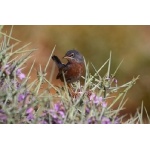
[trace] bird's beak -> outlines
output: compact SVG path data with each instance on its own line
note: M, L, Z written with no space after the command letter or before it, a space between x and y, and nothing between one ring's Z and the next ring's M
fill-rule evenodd
M70 59L70 57L66 56L64 56L63 59Z

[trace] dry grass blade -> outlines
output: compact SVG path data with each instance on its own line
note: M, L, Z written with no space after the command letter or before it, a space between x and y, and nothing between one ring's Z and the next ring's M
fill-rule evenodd
M0 32L0 34L1 34L9 38L18 42L22 42L21 41L15 38L13 38L13 37L6 34L2 32Z
M46 72L49 64L52 56L55 50L56 46L57 45L55 45L48 60L44 70L44 72Z
M145 107L144 108L147 116L148 122L149 124L150 122L150 118L147 111Z

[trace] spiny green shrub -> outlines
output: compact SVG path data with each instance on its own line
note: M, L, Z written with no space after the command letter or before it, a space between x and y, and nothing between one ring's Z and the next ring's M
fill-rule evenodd
M3 34L5 33L1 33L0 54L0 123L27 124L71 124L111 124L134 123L143 123L143 104L140 110L139 108L133 117L132 116L128 119L124 119L124 115L120 117L120 111L124 109L124 106L127 100L126 97L127 93L130 89L137 81L138 77L134 78L130 81L122 85L118 85L116 77L116 73L121 63L113 73L110 72L111 62L111 52L109 58L98 70L92 65L95 70L95 74L91 75L89 69L89 65L85 61L86 73L84 78L83 76L84 83L82 84L79 82L72 84L69 90L66 82L63 87L58 86L54 86L47 78L47 69L55 48L55 46L44 69L40 67L37 73L37 78L30 83L28 82L30 77L31 72L34 67L35 60L33 63L28 74L23 74L23 67L25 67L25 62L31 57L30 55L36 50L26 50L28 44L15 50L14 49L20 42L9 35ZM107 67L107 71L105 76L101 77L100 74L101 70L105 67ZM40 91L41 85L46 82L48 86L41 93ZM53 88L57 92L55 93L48 92ZM14 44L10 45L11 40L15 40ZM117 109L114 109L114 104L117 105ZM149 121L148 113L147 116ZM74 95L71 93L75 93Z

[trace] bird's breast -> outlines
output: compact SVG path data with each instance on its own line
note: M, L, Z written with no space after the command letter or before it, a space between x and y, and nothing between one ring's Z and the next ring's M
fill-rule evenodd
M74 82L80 79L80 78L83 74L84 68L84 64L80 63L71 63L67 65L67 68L65 72L63 73L65 73L65 77L67 82Z

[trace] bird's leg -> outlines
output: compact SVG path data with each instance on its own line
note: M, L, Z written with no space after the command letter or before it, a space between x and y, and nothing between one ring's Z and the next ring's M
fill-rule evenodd
M68 84L69 90L68 90L70 95L72 98L76 98L80 95L79 92L80 92L78 88L78 87L74 90L72 86L70 85L72 84Z
M73 97L74 97L74 93L75 93L72 88L71 84L67 84L68 86L68 91L70 96Z

